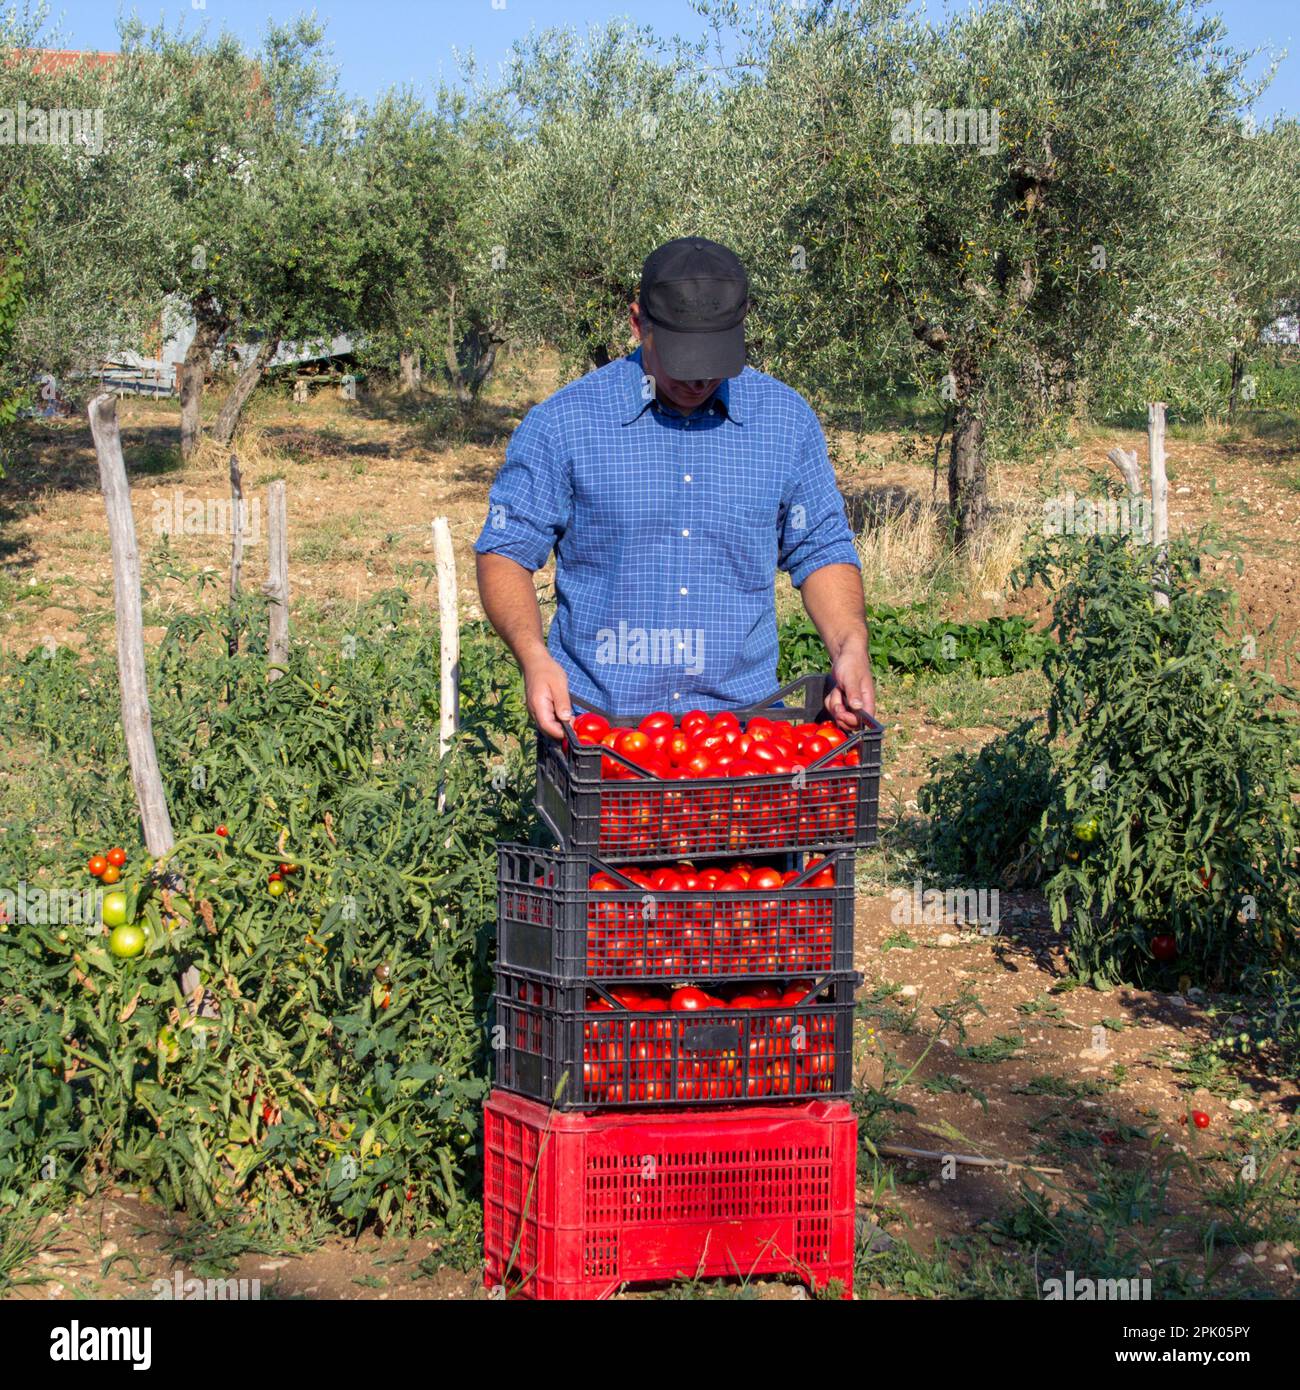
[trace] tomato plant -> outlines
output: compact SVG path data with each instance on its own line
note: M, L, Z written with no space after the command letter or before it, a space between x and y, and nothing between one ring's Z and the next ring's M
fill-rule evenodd
M347 1231L373 1220L463 1223L472 1219L479 1107L488 1087L490 967L485 947L495 910L495 842L525 836L532 819L530 734L517 670L487 627L462 629L461 735L448 761L439 760L437 682L427 679L438 626L399 592L361 609L346 648L335 633L301 634L284 678L268 685L261 650L228 656L224 610L178 618L148 656L154 732L178 846L166 866L151 865L139 843L111 650L87 662L41 653L0 666L5 736L41 750L27 795L42 806L41 820L8 814L0 846L0 878L65 883L105 844L124 851L119 881L102 902L103 922L132 954L119 957L96 921L89 929L32 926L0 935L0 994L31 1000L22 1011L0 1011L0 1091L6 1102L0 1202L26 1201L46 1153L57 1152L59 1182L111 1175L156 1201L247 1230L309 1233L326 1220ZM203 1012L193 1018L180 1000L181 971L192 966L203 988ZM387 962L392 978L375 1000L376 967ZM428 791L445 779L447 809ZM275 1125L262 1124L262 1104L274 1104ZM485 760L506 775L485 777Z

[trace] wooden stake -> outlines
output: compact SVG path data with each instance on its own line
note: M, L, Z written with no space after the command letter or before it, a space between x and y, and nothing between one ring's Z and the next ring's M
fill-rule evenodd
M1150 476L1152 500L1152 543L1156 548L1156 588L1154 596L1155 607L1168 609L1169 599L1166 587L1161 587L1161 580L1167 586L1166 566L1168 531L1168 487L1165 454L1165 403L1150 403L1148 407L1148 436Z
M232 547L229 589L230 611L230 626L228 636L228 654L233 657L239 652L238 603L244 546L243 535L243 510L244 506L241 471L237 454L232 452L229 461L229 470L232 504Z
M1107 458L1115 464L1124 477L1131 498L1138 500L1143 492L1136 451L1126 451L1117 447L1108 452Z
M892 1156L912 1157L939 1160L950 1158L962 1165L1006 1169L1020 1169L1041 1173L1059 1174L1063 1172L1061 1168L1044 1167L1019 1161L999 1158L989 1158L939 1151L927 1150L892 1144L879 1144L875 1146L880 1153Z
M270 599L268 619L268 682L278 679L287 663L289 652L289 590L287 540L287 510L286 487L284 480L276 480L270 484L268 491L267 535L268 539L268 577L262 588L263 594Z
M437 517L433 523L435 565L438 587L440 623L440 758L446 758L458 726L458 697L460 656L456 569L450 527L447 517ZM438 795L439 811L445 809L445 787L440 785Z
M90 401L88 412L108 521L113 572L118 668L122 715L131 772L148 853L156 859L168 853L173 848L174 836L158 764L148 696L144 650L139 557L128 482L121 447L114 395L104 392Z

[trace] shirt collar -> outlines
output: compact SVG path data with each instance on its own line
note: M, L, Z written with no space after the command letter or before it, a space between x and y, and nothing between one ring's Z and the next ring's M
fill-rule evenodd
M624 390L626 401L623 422L626 426L636 421L649 408L657 404L653 393L646 395L645 376L641 362L641 351L639 347L622 360L625 368L625 381ZM744 424L739 412L738 378L724 378L705 407L696 413L716 412L737 425Z

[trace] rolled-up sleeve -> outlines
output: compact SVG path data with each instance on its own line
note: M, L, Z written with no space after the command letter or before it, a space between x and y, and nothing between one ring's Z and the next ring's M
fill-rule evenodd
M859 559L830 461L823 432L813 410L805 404L805 419L800 445L793 453L791 473L787 481L780 524L779 565L797 589L814 571L831 564L849 564L860 568Z
M507 557L531 572L542 567L569 524L573 494L567 465L558 444L550 415L543 404L529 411L508 442L505 459L490 490L487 519L474 547L479 554L495 553Z

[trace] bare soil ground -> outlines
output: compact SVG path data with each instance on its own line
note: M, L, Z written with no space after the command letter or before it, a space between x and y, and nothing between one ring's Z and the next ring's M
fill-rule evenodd
M942 1240L980 1232L1027 1191L1049 1216L1075 1197L1098 1193L1099 1173L1145 1170L1167 1176L1150 1258L1196 1257L1220 1185L1261 1138L1296 1121L1300 1098L1295 1085L1259 1074L1246 1062L1208 1070L1199 1047L1213 1032L1205 996L1053 989L1063 978L1060 948L1035 894L1003 897L1004 932L992 938L951 925L900 924L891 840L914 817L916 791L935 752L981 745L1018 714L1041 705L1041 682L1033 675L983 683L965 698L884 677L879 702L887 727L881 847L861 864L857 951L867 1002L856 1055L861 1080L894 1096L888 1144L1031 1164L1015 1170L960 1165L949 1179L935 1160L889 1157L885 1183L865 1183L858 1196L863 1215L922 1256ZM288 481L294 601L337 616L377 590L401 585L429 603L430 521L448 515L457 549L464 616L477 617L471 546L482 524L486 495L512 427L559 379L554 362L509 365L472 423L459 423L439 398L319 398L302 408L277 395L259 399L238 449L251 496L277 476ZM94 455L84 420L28 427L25 459L0 489L0 649L19 654L47 641L80 649L111 640L111 575ZM1212 522L1241 555L1243 574L1220 562L1251 626L1290 641L1300 627L1295 541L1300 532L1300 464L1293 433L1246 428L1169 437L1171 529L1192 531ZM153 1280L194 1273L185 1263L184 1222L114 1191L45 1220L12 1297L152 1297ZM299 1254L243 1255L231 1277L260 1280L264 1298L482 1298L479 1276L440 1266L437 1241L369 1236ZM165 508L227 497L226 454L208 446L190 466L179 464L175 404L125 401L119 411L146 569ZM1028 515L1041 514L1041 497L1085 489L1114 444L1146 452L1136 432L1092 430L1054 457L1005 465L999 486ZM837 441L842 490L859 497L890 487L928 499L931 461L894 434ZM1297 1233L1224 1255L1238 1288L1295 1297ZM225 578L228 537L215 532L171 535L172 556ZM966 618L1011 611L1041 613L1041 597L1005 592L955 595L950 611ZM171 581L146 617L154 640L172 613L196 602L191 588ZM936 1010L966 998L965 1031L934 1038ZM1204 1132L1184 1123L1193 1107L1211 1116ZM761 1297L795 1296L776 1282L753 1290ZM252 546L246 564L251 580L265 551ZM872 1291L888 1298L906 1292L888 1284ZM1275 1161L1300 1164L1293 1149Z

